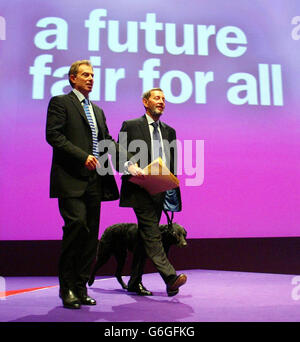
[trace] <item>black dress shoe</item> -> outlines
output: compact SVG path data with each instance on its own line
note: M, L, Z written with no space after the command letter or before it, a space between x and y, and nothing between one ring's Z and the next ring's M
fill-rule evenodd
M153 295L152 292L148 291L143 285L144 284L140 283L136 286L132 287L128 287L128 292L134 292L138 294L138 295L145 296L151 296Z
M60 291L60 293L59 295L62 300L63 304L64 307L70 309L80 309L81 305L80 305L81 303L79 299L74 293L72 290L69 289L67 290Z
M179 287L185 284L187 279L187 278L185 274L179 274L181 275L177 276L175 280L167 284L167 292L168 296L175 296L179 291Z
M92 298L86 294L82 294L84 295L79 295L79 299L81 304L84 305L96 305L96 300Z

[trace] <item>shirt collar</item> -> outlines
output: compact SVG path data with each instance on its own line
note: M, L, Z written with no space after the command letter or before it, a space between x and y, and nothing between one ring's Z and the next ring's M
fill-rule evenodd
M77 97L80 102L80 103L84 101L85 100L85 96L79 91L77 89L73 88L73 91L74 93Z
M146 116L146 120L147 118L148 125L150 125L154 122L156 122L149 116L151 115L145 114ZM156 121L158 125L159 128L160 126L160 121L159 120Z

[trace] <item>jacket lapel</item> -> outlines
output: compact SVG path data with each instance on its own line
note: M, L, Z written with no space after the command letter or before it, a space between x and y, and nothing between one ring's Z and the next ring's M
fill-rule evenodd
M148 147L148 161L152 162L151 161L151 154L152 148L150 132L147 119L145 115L144 114L140 119L140 125L139 123L140 130L141 130L145 141Z
M88 121L82 105L72 90L69 94L71 100L78 111L88 126L89 126L89 122Z
M167 138L169 138L168 134L168 130L166 126L163 122L160 121L160 127L163 140L170 140Z
M166 125L164 123L160 121L160 128L163 141L163 144L170 143L169 138L168 129ZM170 165L170 157L171 159L170 152L170 148L164 145L164 150L166 161L166 165Z
M144 141L145 141L148 147L148 159L150 163L151 161L151 156L152 148L150 132L146 114L140 118L140 128L142 132L144 137ZM164 143L169 142L169 134L167 126L162 122L160 120L160 128L162 136L163 142ZM165 146L164 151L167 165L170 165L170 160L171 158L170 153L170 149Z
M99 139L103 139L105 138L105 134L104 130L105 124L103 118L103 116L98 107L96 106L92 103L92 105L96 121L97 121L98 131L99 129L98 137Z
M96 106L91 102L93 109L94 115L96 119L100 138L104 137L104 125L105 127L101 113L99 111L98 107ZM74 105L84 120L88 126L89 128L90 126L86 116L85 112L82 105L72 90L69 94L72 101Z
M141 119L140 128L143 134L145 142L146 142L148 146L151 146L151 140L150 133L149 129L148 122L145 115L140 118Z

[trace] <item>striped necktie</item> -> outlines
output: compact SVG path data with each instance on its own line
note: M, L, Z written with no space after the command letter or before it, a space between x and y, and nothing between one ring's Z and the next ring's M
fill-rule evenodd
M158 123L156 122L154 122L150 124L154 127L153 134L153 160L158 159L156 158L161 157L162 159L162 144L160 135L158 129Z
M99 158L98 145L98 141L95 127L94 122L92 118L91 113L89 109L89 101L88 99L84 99L83 103L83 107L88 121L91 129L92 134L93 148L93 154L97 159Z

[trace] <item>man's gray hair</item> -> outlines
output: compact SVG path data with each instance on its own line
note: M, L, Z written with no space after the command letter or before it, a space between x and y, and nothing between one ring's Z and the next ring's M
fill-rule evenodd
M163 92L164 91L160 88L153 88L143 93L142 98L143 99L149 99L151 95L152 91L159 91Z

